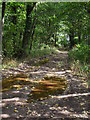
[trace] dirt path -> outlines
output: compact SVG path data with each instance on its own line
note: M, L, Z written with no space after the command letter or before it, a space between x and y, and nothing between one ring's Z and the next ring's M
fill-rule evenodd
M60 120L64 119L67 120L72 119L70 120L75 119L80 120L78 119L88 120L90 119L89 112L89 102L90 94L85 80L82 80L82 77L76 76L78 75L73 75L73 73L70 69L68 62L68 52L66 51L59 51L57 52L59 53L48 56L43 56L45 57L37 59L33 59L29 61L25 61L25 62L20 64L17 68L9 69L8 71L4 69L3 71L2 69L3 77L3 78L8 77L8 76L13 74L14 76L18 74L25 74L30 78L28 79L33 80L37 79L37 80L41 79L45 76L58 76L67 78L68 84L66 91L61 95L53 96L47 99L40 101L33 102L31 103L27 103L28 92L29 94L30 92L31 88L27 85L23 85L25 86L23 88L16 91L17 90L10 90L2 93L2 112L1 117L6 120L51 120ZM45 60L45 64L42 64L41 60ZM1 103L0 101L0 105L1 107Z

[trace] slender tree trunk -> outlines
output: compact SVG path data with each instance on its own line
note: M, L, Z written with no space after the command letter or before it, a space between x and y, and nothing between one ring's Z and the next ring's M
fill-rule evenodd
M87 12L88 19L87 17L88 21L87 26L88 24L87 29L87 40L86 40L88 45L90 45L90 2L86 2L88 3L85 3L85 9Z
M56 39L56 35L55 33L53 37L54 39L54 45L56 48L57 37Z
M35 12L34 10L35 15L33 19L33 22L31 27L30 40L30 45L29 54L30 54L32 47L33 39L35 31L36 23L37 18L36 13L36 6L35 8Z
M55 35L55 45L54 45L56 48L57 44L56 46L57 39Z
M79 31L78 35L79 45L81 42L81 33Z
M82 25L81 27L82 22L79 18L78 21L78 41L80 45L81 41L81 29Z
M90 3L89 1L87 9L88 17L88 27L87 34L88 32L87 42L89 46L90 44Z
M32 48L33 38L35 31L36 21L36 17L35 17L33 22L32 29L31 37L30 44L30 49L29 54Z
M16 27L17 21L17 16L16 15L17 11L17 7L13 4L13 6L11 8L13 13L15 13L11 16L11 20L15 27ZM16 37L16 30L14 30L13 35L13 48L14 58L17 54L17 50L16 52L17 48L16 42L17 44Z
M0 23L0 55L1 57L2 45L2 41L3 33L4 21L5 9L5 7L6 5L4 1L2 4L2 15ZM5 43L3 41L4 45L3 46L5 50ZM3 49L4 53L5 56L6 54L6 53Z
M74 32L71 28L70 30L69 37L70 42L70 46L71 50L72 48L75 44L74 39Z
M28 48L28 44L30 39L30 34L32 29L31 28L31 20L32 20L31 16L31 12L32 12L34 7L36 4L37 3L33 3L33 5L30 3L28 3L26 9L26 23L25 30L23 36L22 47L24 56L25 55L27 55L26 49Z
M1 26L1 34L3 34L2 29L3 31L4 21L5 9L5 2L3 2L2 5L2 13L1 24L0 22Z
M2 5L2 20L4 24L4 20L5 10L5 2L3 2Z
M51 19L49 17L49 28L51 25Z

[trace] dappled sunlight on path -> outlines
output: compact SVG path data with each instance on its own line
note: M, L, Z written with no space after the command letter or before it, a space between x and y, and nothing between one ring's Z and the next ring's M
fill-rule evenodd
M88 87L86 82L81 76L73 75L73 73L69 66L68 61L68 52L66 51L57 51L57 54L55 54L48 56L48 55L41 58L35 59L33 58L30 62L30 60L20 64L17 68L13 68L5 69L2 70L3 76L3 87L2 91L3 91L2 97L3 97L2 101L0 101L0 106L2 106L3 110L1 115L3 119L8 120L15 120L16 118L22 120L44 120L59 120L62 118L66 118L66 120L75 118L78 119L90 119L89 112L89 104L90 94L88 90ZM30 101L30 96L31 94L34 98L37 93L44 95L45 93L46 97L47 95L50 96L46 98L37 99L39 100ZM66 83L61 84L62 87L65 88L63 92L60 92L60 88L59 83L60 83L56 78L63 78L60 80L66 80ZM9 78L9 76L11 76L11 80L7 81L9 82L4 81L4 78ZM48 93L50 92L53 93L53 90L57 91L53 94ZM53 79L49 81L48 78L54 78L54 82ZM46 60L44 63L44 59L48 59L47 63ZM43 63L39 61L43 60L43 62ZM45 77L46 78L48 79L46 81ZM64 86L62 85L66 85L66 87Z

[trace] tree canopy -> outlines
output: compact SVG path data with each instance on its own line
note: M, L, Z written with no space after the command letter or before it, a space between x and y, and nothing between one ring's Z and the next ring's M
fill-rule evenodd
M42 44L43 43L47 45L60 46L68 47L69 48L73 48L76 44L84 42L84 43L88 44L89 42L89 29L90 31L89 18L90 11L89 9L90 3L84 2L85 3L78 2L74 3L70 2L64 3L60 2L52 3L43 2L33 3L16 3L11 2L7 3L3 3L2 5L2 9L4 8L4 4L6 6L5 10L5 14L4 19L5 17L4 25L3 42L3 56L11 57L20 57L29 55L33 47L38 46L36 47L40 47ZM2 15L3 17L4 13L2 10Z

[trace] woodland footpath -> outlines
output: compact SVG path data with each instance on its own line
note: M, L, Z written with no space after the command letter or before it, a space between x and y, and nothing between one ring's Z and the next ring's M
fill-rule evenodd
M80 120L90 120L90 111L89 107L90 101L89 102L90 96L90 65L89 61L90 47L90 33L89 35L90 27L90 2L74 2L76 3L70 2L24 2L26 3L20 2L0 2L0 8L2 8L2 15L1 19L2 33L1 31L2 39L2 72L1 70L2 78L2 88L0 91L2 95L2 99L0 102L0 107L2 107L2 112L1 116L2 120L63 120L63 119L67 120L71 119Z

